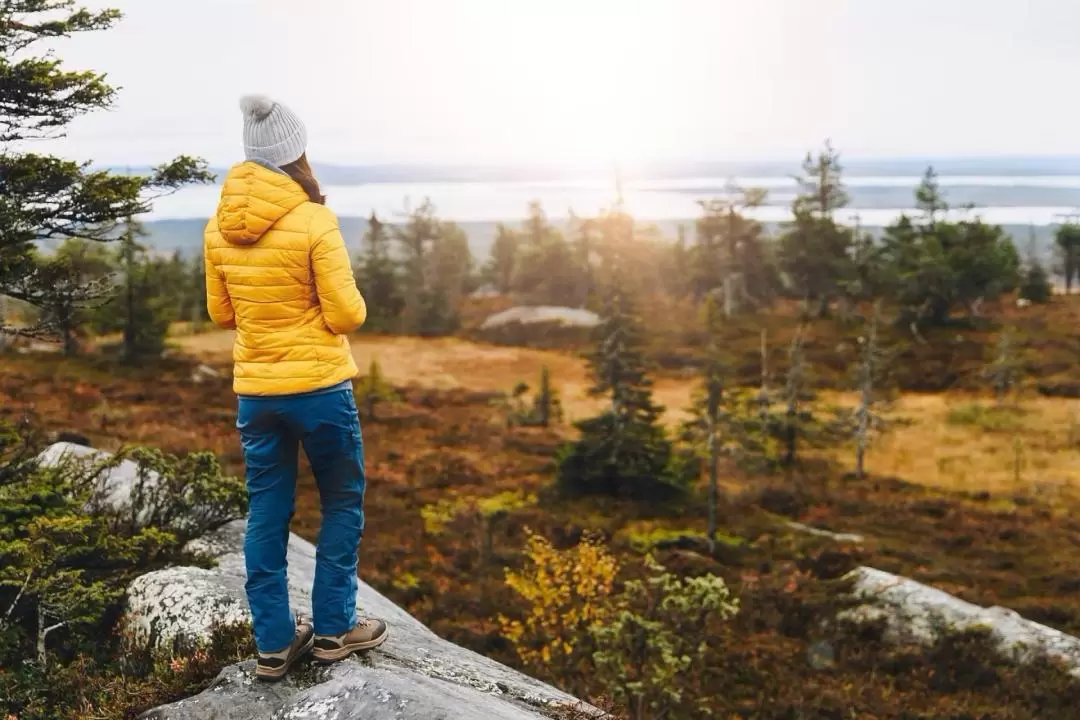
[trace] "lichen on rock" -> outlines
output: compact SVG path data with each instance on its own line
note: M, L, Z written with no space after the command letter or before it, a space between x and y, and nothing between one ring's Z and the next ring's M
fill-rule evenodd
M201 694L145 713L146 720L427 720L466 718L470 720L534 720L551 717L551 712L567 707L600 719L604 714L555 688L441 638L361 580L356 603L362 612L385 619L391 629L387 644L360 659L352 658L315 673L315 682L296 673L273 686L254 680L254 660L226 667L211 686ZM189 544L187 550L212 560L211 568L173 567L138 577L129 588L124 624L132 639L163 649L208 639L217 628L250 621L244 588L243 540L246 520L236 520ZM293 612L310 616L316 547L293 534L289 541L288 588ZM111 499L122 505L124 488L130 489L138 468L120 464L105 481ZM80 457L107 457L99 451L53 445L42 456L42 462L56 462L75 453Z

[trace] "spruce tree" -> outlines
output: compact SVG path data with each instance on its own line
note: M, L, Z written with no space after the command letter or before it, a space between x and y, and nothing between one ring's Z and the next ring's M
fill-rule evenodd
M1019 297L1033 303L1047 304L1052 297L1053 289L1048 273L1039 258L1037 242L1034 227L1030 227L1029 232L1029 241L1026 262L1019 290Z
M729 187L729 198L699 202L703 212L696 225L696 244L694 248L694 288L697 299L721 287L724 292L723 312L729 317L744 306L754 309L766 306L771 301L779 285L778 273L770 258L763 235L764 229L762 225L744 214L747 209L760 206L765 201L766 192L762 190Z
M485 279L494 286L495 290L502 294L509 294L513 288L513 281L517 271L519 251L521 243L521 238L518 232L499 223L496 229L496 235L490 253L490 258L484 269Z
M370 330L378 332L392 332L397 329L398 320L404 306L397 263L393 257L390 235L385 224L373 212L369 219L369 227L363 238L364 250L361 259L357 280L368 306L368 325Z
M549 222L540 204L534 201L529 207L529 215L520 232L520 252L516 265L513 284L514 291L521 294L529 302L541 305L565 305L574 296L580 285L576 278L572 249L561 232Z
M108 296L113 267L108 253L103 245L70 237L63 242L53 255L38 260L37 276L42 282L35 292L44 323L55 329L61 338L64 354L70 356L78 351L78 337L89 323L94 312Z
M385 379L377 358L372 358L366 375L358 380L355 390L357 398L364 410L364 414L367 419L373 420L377 419L377 406L385 402L391 402L397 399L397 395L390 383Z
M473 287L473 261L466 234L456 223L443 221L438 224L438 232L435 245L430 255L428 272L429 278L424 298L423 311L418 331L421 335L430 336L450 335L460 327L459 308L463 298Z
M142 227L134 218L129 218L121 241L121 259L124 277L122 285L123 329L122 360L128 364L134 364L146 358L158 357L164 349L172 308L168 298L162 296L162 284L156 276L155 267L147 258L145 248L137 242L137 238L146 234Z
M628 497L643 500L664 500L672 497L679 491L671 472L672 446L659 419L664 409L653 402L651 386L646 370L644 330L622 283L614 282L608 289L605 297L603 319L596 331L596 348L587 358L593 384L589 392L591 396L609 398L609 407L598 416L576 423L582 436L559 455L558 482L567 494L594 494Z
M942 197L933 171L929 169L915 194L922 216L902 216L885 229L879 253L884 287L900 309L900 322L914 328L923 323L935 325L945 324L955 306L962 306L970 316L977 315L980 301L996 299L1003 293L1015 289L1020 282L1020 258L1012 239L1001 227L984 223L978 218L953 222L939 216L948 207Z
M1071 222L1062 225L1056 230L1055 241L1060 258L1067 294L1071 294L1073 283L1080 275L1080 224Z
M932 225L938 221L939 215L948 211L949 207L942 194L936 172L932 166L928 166L920 183L915 192L916 200L916 207L925 214L927 222Z
M533 402L533 406L530 416L531 423L544 427L548 427L552 424L561 422L563 416L561 403L558 392L551 384L550 371L546 365L541 368L540 385Z
M827 141L824 148L816 157L808 153L803 165L803 174L798 178L799 192L791 206L794 219L780 239L779 260L794 293L809 303L816 301L818 305L817 315L827 315L830 301L839 294L842 283L852 275L851 250L854 239L850 230L838 224L834 217L835 211L845 206L849 198L842 184L842 170L838 155Z
M202 161L184 156L157 168L150 177L122 175L91 169L91 165L30 152L33 141L62 137L69 122L86 113L111 107L115 94L102 75L89 71L69 71L48 50L35 54L39 42L109 28L121 17L116 10L90 11L76 8L70 0L16 0L0 3L0 293L38 306L46 299L59 274L72 278L53 262L44 262L36 247L41 241L71 238L105 241L115 239L118 220L148 211L153 197L176 189L190 182L211 180ZM57 313L44 313L40 326L19 332L42 333L56 330ZM73 288L70 294L82 302Z
M428 200L408 215L407 223L393 228L392 235L401 247L404 281L403 290L402 325L406 333L420 333L430 309L431 267L431 256L438 241L441 229L433 204Z

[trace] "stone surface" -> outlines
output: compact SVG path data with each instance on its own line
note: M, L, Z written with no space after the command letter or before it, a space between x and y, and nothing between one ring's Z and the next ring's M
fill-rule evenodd
M524 325L543 323L549 323L572 327L591 328L599 324L600 320L599 316L591 311L575 308L551 306L516 306L490 316L482 323L480 330L487 330L514 323L520 323Z
M391 636L382 649L315 672L316 681L306 684L293 679L271 687L254 680L251 661L227 668L212 688L195 697L153 711L144 717L160 720L243 720L269 718L373 720L377 719L428 720L458 718L523 720L550 716L542 713L579 706L577 699L482 656L445 641L362 581L358 591L358 606L367 614L387 620ZM208 637L215 622L247 619L242 542L245 521L239 519L196 542L189 548L218 558L214 569L174 568L145 575L134 583L129 594L129 628L135 635L167 648L176 637ZM315 568L315 547L293 534L289 548L289 589L293 613L311 615L310 590Z
M139 466L132 461L124 459L105 472L101 472L96 479L97 485L90 505L104 506L116 510L124 510L130 507L130 497L139 479ZM40 463L47 466L55 466L65 462L80 464L91 470L95 464L105 462L111 457L110 453L72 442L57 442L47 447L37 458ZM157 474L151 471L146 473L146 487L153 487L159 480ZM147 508L139 520L145 522L151 509Z
M1080 639L1023 617L1013 610L997 606L984 607L967 602L945 592L904 577L868 567L859 567L845 577L853 582L853 596L859 602L856 606L841 613L840 618L862 623L885 621L886 639L898 644L929 645L944 633L981 628L988 629L1002 655L1020 662L1027 662L1037 658L1049 658L1061 661L1074 677L1080 678Z
M305 670L300 666L280 684L268 685L254 679L253 660L227 667L210 688L197 696L147 712L143 717L155 720L454 720L536 720L574 709L586 716L604 717L601 712L554 688L441 638L366 583L359 582L358 605L363 613L387 620L391 633L385 645L361 658L352 658L331 667ZM243 538L246 520L237 520L190 544L188 549L216 560L214 568L176 567L150 573L135 580L130 586L124 623L134 637L162 649L179 646L173 643L208 638L215 627L250 620L244 589ZM289 593L293 612L310 616L316 550L312 544L292 534L289 541ZM124 506L138 476L138 465L125 460L100 477L101 490L112 506ZM109 458L108 453L73 444L57 443L44 450L39 460L54 465L65 460L92 463Z

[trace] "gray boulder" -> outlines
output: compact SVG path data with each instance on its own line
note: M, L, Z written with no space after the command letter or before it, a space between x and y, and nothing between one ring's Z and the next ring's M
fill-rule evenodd
M309 673L300 672L278 685L268 686L255 680L253 660L226 668L211 688L195 697L150 712L144 717L159 720L252 720L256 718L368 720L396 718L403 720L434 720L438 718L473 718L481 720L542 718L572 708L600 717L602 713L581 705L575 698L489 659L440 638L384 596L361 581L357 600L364 613L387 620L391 636L383 647L367 655ZM242 546L245 520L231 522L191 547L217 558L215 569L171 568L138 578L129 589L127 630L143 641L166 647L177 638L208 638L217 623L247 620ZM315 569L315 547L293 534L289 549L289 590L293 611L309 616L311 611L310 591Z
M599 324L601 319L597 314L584 309L555 306L516 306L492 315L485 319L480 328L482 330L488 330L515 323L519 323L523 325L542 324L552 324L570 327L585 328L592 328Z
M161 480L152 470L143 472L135 462L125 459L107 468L103 467L112 457L111 453L71 442L57 442L47 447L37 458L40 463L47 466L55 466L66 463L81 467L89 476L93 476L94 491L86 510L92 512L98 508L106 508L113 511L124 512L131 509L131 497L140 483L147 490L153 489ZM142 514L138 519L141 525L146 522L150 508L144 508Z
M1039 659L1048 659L1060 662L1072 676L1080 678L1080 639L1023 617L1013 610L998 606L984 607L967 602L948 593L907 578L869 567L858 567L846 577L852 584L854 606L840 613L839 618L859 624L884 622L886 640L898 645L923 646L932 644L944 634L977 629L988 630L998 653L1014 661L1024 663Z
M384 619L390 627L390 637L382 648L325 668L299 666L284 681L270 686L255 679L253 659L229 667L201 694L145 713L147 720L443 720L531 720L564 717L605 717L602 712L555 688L441 638L361 580L356 601L364 614ZM135 580L129 588L125 620L126 628L136 640L166 649L176 642L209 638L216 627L249 620L244 585L243 538L246 520L236 520L188 547L214 560L214 568L176 567L150 573ZM292 534L289 547L289 593L294 612L310 616L316 550L312 544ZM130 488L138 470L123 464L102 481L114 502L123 503L124 487ZM76 446L53 446L40 456L43 462L53 463L65 458L102 459L102 452Z

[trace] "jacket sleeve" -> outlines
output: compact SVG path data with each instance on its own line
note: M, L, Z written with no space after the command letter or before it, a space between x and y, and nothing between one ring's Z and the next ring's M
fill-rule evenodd
M204 261L207 309L211 319L215 324L225 329L236 329L234 310L223 275L213 262L207 247L204 251Z
M365 301L357 287L349 256L335 216L327 209L313 220L312 227L311 263L316 289L324 319L329 329L336 334L347 334L362 326L366 320L367 310Z

